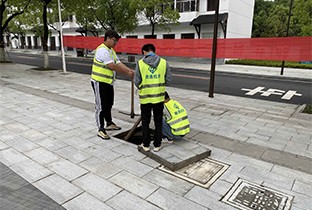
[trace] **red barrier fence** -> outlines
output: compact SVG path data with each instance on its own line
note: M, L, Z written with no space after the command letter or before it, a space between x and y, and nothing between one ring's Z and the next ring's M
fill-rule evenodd
M218 39L217 58L231 58L244 59L267 60L303 61L312 61L312 37L285 37L283 38L236 38ZM158 55L165 56L190 57L205 58L211 58L212 50L212 39L137 39L121 38L115 48L116 52L123 52L128 53L141 54L141 47L145 44L150 43L154 43ZM100 37L65 36L64 37L64 45L70 47L77 48L94 49L103 42L104 38Z

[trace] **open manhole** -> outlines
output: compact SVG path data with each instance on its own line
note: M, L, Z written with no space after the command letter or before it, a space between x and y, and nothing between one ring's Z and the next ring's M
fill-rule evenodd
M262 209L269 210L288 210L291 208L291 204L293 199L293 196L288 195L273 189L266 187L250 182L240 179L238 179L229 191L224 197L222 201L239 209L244 210L264 210Z
M142 144L143 139L142 138L142 127L140 126L136 128L130 137L127 141L128 142L138 145ZM127 130L114 136L115 137L124 140L126 139L126 137L131 130ZM150 129L151 142L152 141L154 140L154 130Z
M174 171L171 170L163 166L158 167L158 169L180 178L187 181L205 188L209 188L224 172L228 169L229 165L208 158L204 158L204 159L198 161L178 170Z

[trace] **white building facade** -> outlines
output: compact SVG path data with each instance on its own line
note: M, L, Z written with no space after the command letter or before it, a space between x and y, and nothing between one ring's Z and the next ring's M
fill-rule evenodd
M173 7L179 12L180 16L178 25L168 25L171 31L167 31L156 28L153 38L162 39L193 39L212 38L214 26L214 5L216 0L167 0L169 1L173 1ZM255 0L219 0L219 17L218 38L250 38L251 36ZM35 37L33 33L28 33L23 37L14 38L7 36L4 37L6 43L10 42L13 48L40 49L41 41L39 37ZM139 27L132 33L126 34L122 37L137 38L150 38L151 28L146 20L145 22L139 22ZM63 35L72 36L80 36L81 34L75 31L80 28L75 22L75 17L70 17L68 21L62 26L63 31ZM51 28L51 34L48 41L49 50L59 50L60 42L59 33Z
M170 32L155 28L155 38L159 39L166 38L182 39L187 38L193 39L204 38L212 38L213 34L214 18L215 13L214 8L215 0L172 0L174 3L174 8L178 10L180 15L179 25L170 25ZM251 36L254 10L255 0L219 0L219 23L218 38L250 38ZM126 37L139 38L148 37L151 33L151 28L148 22L142 22L135 32L126 35Z

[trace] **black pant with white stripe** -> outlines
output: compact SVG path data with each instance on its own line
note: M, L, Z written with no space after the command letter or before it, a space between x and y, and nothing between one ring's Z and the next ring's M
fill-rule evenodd
M91 84L94 92L95 98L95 115L96 123L99 129L100 130L104 129L104 118L106 122L107 123L108 123L112 122L112 118L111 111L114 101L114 90L113 85L112 85L105 83L92 80L91 79Z

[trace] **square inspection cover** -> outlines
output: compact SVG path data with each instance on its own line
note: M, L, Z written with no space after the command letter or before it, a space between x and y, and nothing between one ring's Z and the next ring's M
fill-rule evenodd
M244 210L288 210L291 208L291 204L293 199L293 196L288 195L273 189L266 187L250 182L240 179L238 179L232 187L227 193L222 200L222 201L239 209Z
M158 167L158 169L180 178L187 181L205 188L209 188L209 186L213 184L224 172L228 169L229 165L207 158L198 161L194 163L175 171L171 171L171 170L163 166Z

